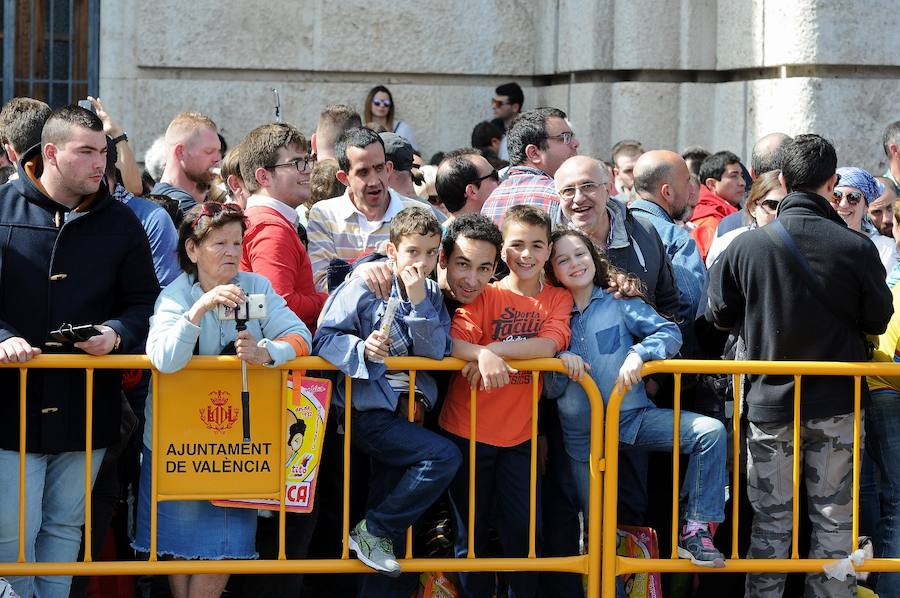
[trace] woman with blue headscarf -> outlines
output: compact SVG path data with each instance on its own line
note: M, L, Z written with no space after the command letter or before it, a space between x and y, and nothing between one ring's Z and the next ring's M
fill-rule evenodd
M896 245L894 239L881 235L867 219L867 206L884 192L884 186L865 170L854 167L843 167L836 170L840 178L830 200L833 207L851 229L861 232L869 236L877 248L886 273L890 273L897 261Z

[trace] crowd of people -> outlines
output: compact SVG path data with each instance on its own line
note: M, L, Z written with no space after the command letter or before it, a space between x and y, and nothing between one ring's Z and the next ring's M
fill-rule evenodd
M497 86L492 106L496 119L475 124L470 145L421 159L411 124L397 118L393 96L384 85L371 88L361 113L344 104L325 107L311 137L284 121L262 124L229 149L209 115L178 113L138 166L127 135L99 99L55 109L33 98L14 98L0 112L6 183L0 189L0 362L23 364L44 353L146 354L158 372L178 372L195 355L234 355L248 363L276 367L299 356L318 355L335 366L332 402L313 513L287 515L286 555L292 559L340 557L346 376L352 380L351 550L372 575L171 575L141 588L148 596L415 596L420 576L401 570L408 527L417 529L417 556L528 556L530 517L534 515L538 556L577 555L584 544L590 503L590 404L580 381L590 376L606 401L617 383L626 389L620 412L619 524L653 527L667 518L652 452L671 451L674 443L673 378L640 375L646 361L677 358L837 361L900 361L899 207L900 121L887 126L882 140L889 168L882 178L839 162L833 146L820 135L771 133L756 142L748 165L732 151L645 149L640 140L621 140L605 159L584 155L565 111L550 106L526 110L519 84ZM677 555L703 567L724 568L728 500L748 501L746 556L787 559L791 546L793 453L801 450L812 558L843 558L849 555L854 508L877 556L900 556L900 474L892 455L900 412L900 377L874 377L862 384L865 428L860 505L852 504L853 379L803 378L799 448L792 444L794 377L745 375L738 407L722 378L684 375L678 446L688 457L681 479ZM123 496L136 499L127 541L139 558L150 551L151 408L149 372L96 371L93 387L93 535L83 540L85 472L85 372L78 370L28 370L25 414L19 414L19 372L0 368L7 399L0 407L0 476L7 481L0 505L0 563L17 559L19 509L26 509L25 559L36 562L76 561L85 541L98 554ZM168 501L158 504L157 554L168 560L274 557L273 520L253 510L216 506L206 501ZM460 597L581 597L584 589L577 574L460 573L456 580ZM530 514L533 373L512 369L508 360L560 358L567 373L540 375L538 501ZM9 577L19 597L86 596L86 580L59 576ZM413 393L408 372L387 371L384 359L400 355L467 361L461 372L418 371ZM739 580L747 597L784 596L786 575L754 572ZM819 573L806 576L806 596L855 596L856 578L838 580ZM265 294L268 313L240 328L217 313ZM25 505L18 502L20 415L27 424ZM743 418L745 452L730 455L730 418ZM900 595L895 573L876 579L880 597ZM745 470L746 488L729 488L729 467ZM474 458L475 500L469 504L469 471ZM478 423L470 428L471 391Z

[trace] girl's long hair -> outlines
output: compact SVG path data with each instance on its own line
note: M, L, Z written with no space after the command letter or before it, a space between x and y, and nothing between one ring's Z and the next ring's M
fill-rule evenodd
M603 289L609 287L610 279L624 273L627 281L640 290L639 297L648 302L644 283L636 275L622 271L611 264L606 256L601 253L587 235L575 229L557 229L551 236L552 248L550 257L545 265L545 273L549 281L555 286L562 287L553 269L553 259L557 241L565 237L573 237L581 241L589 252L595 266L595 271L592 284Z

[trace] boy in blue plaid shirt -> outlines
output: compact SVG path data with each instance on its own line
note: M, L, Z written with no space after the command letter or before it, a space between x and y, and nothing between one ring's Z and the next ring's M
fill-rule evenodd
M352 378L351 437L356 446L372 458L372 472L366 516L350 533L350 547L365 564L394 578L400 574L392 544L402 542L406 531L448 486L461 462L460 452L449 440L407 420L407 400L415 400L417 409L433 407L438 393L434 379L426 372L417 373L415 396L410 399L408 372L387 373L383 360L387 357L411 355L440 359L450 354L450 321L439 285L428 277L436 266L441 238L440 224L426 207L408 207L393 218L387 252L394 268L391 300L397 305L392 322L387 326L388 301L377 298L360 278L351 278L339 286L324 305L323 316L313 342L313 352L338 367L341 372ZM333 402L339 413L345 409L345 388L342 381L334 386ZM394 594L393 588L380 588L379 595ZM403 595L404 590L398 587L395 595Z

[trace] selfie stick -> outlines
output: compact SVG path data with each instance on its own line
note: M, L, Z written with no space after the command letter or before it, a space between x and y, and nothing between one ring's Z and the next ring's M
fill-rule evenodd
M241 360L242 383L242 389L241 396L243 415L242 421L243 427L243 442L247 443L251 442L250 429L250 398L247 379L247 366L246 361ZM236 328L238 332L242 331L246 329L247 320L235 317Z
M279 94L277 88L271 88L274 98L274 109L276 122L282 122L281 112L281 108Z

